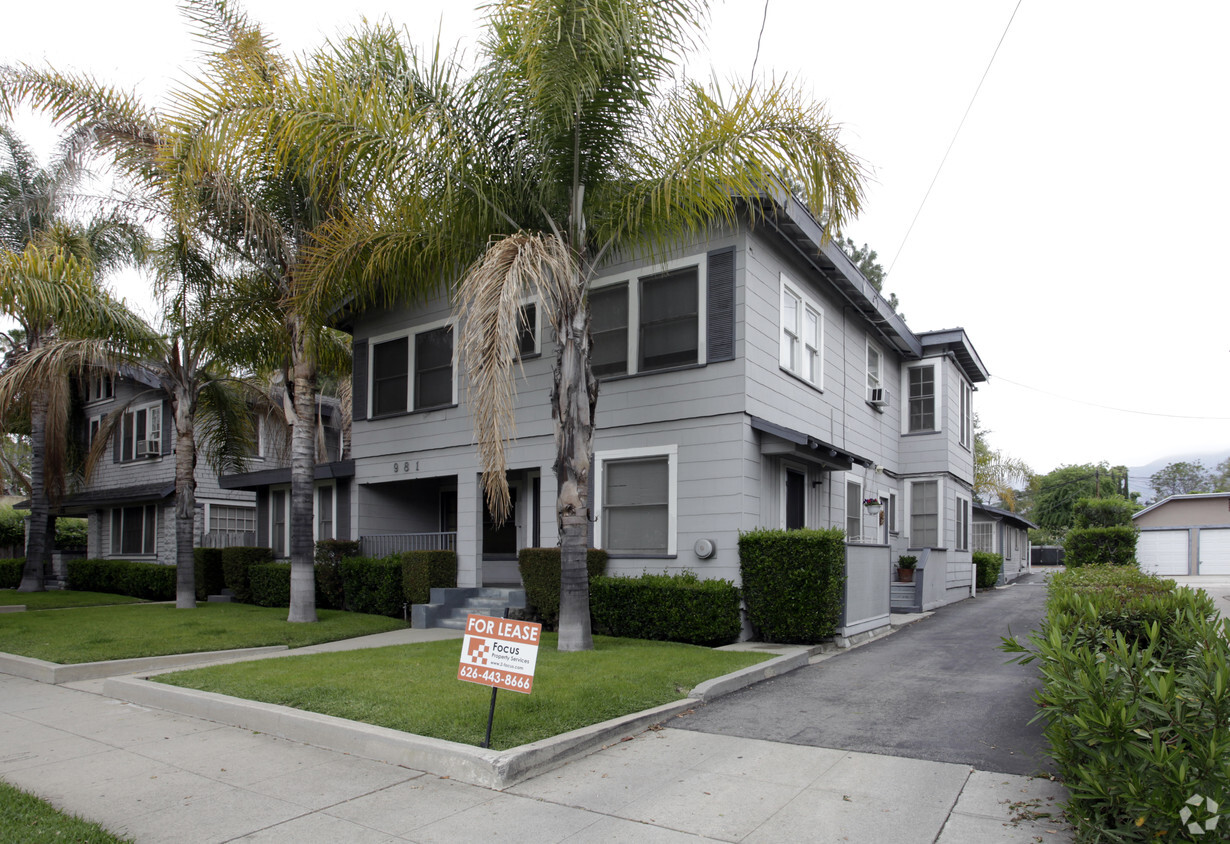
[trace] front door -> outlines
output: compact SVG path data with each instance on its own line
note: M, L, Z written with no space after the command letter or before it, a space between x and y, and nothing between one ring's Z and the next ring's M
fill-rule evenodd
M482 586L520 586L520 578L517 560L520 539L518 522L522 515L519 503L519 485L509 482L510 506L508 515L502 524L496 524L484 498L482 540Z
M785 526L787 530L801 529L805 527L805 498L806 486L804 473L791 469L786 469L786 489Z

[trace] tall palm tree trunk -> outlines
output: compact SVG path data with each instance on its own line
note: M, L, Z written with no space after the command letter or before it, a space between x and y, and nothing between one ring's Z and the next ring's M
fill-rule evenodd
M26 559L19 588L20 592L45 591L43 571L48 548L47 538L50 512L43 459L46 447L46 429L48 406L46 397L40 394L32 396L30 412L32 461L30 476L31 502L26 534Z
M290 532L291 570L290 605L288 622L317 622L315 599L315 578L313 544L313 502L315 441L314 437L315 417L315 375L313 366L301 358L293 367L294 417L292 421L291 507Z
M175 465L175 485L176 499L175 510L176 560L177 574L176 609L196 609L196 596L194 546L195 522L195 471L197 459L192 418L192 408L187 398L179 397L175 403L174 414L176 428Z
M569 311L561 316L553 387L552 409L556 424L557 514L561 552L561 581L558 649L562 651L592 650L587 563L589 500L588 496L594 413L598 387L590 367L588 304L581 291L580 279L575 278L576 295L571 302L560 305Z

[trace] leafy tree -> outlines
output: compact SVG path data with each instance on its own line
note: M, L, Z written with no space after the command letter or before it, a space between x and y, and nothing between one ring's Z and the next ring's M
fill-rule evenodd
M1211 491L1218 492L1225 492L1230 491L1230 456L1216 466L1216 468L1210 473L1211 483Z
M1168 464L1150 477L1150 483L1160 500L1169 496L1213 491L1213 479L1200 461L1192 462L1181 461Z
M1028 484L1034 473L1025 462L990 447L987 437L991 432L981 427L979 417L975 413L974 418L975 439L973 492L980 502L991 504L997 504L1009 510L1016 510L1017 488Z
M883 292L883 284L887 273L878 261L878 253L865 243L859 248L852 239L838 233L836 241L840 247L847 255L878 292ZM895 293L888 293L887 302L894 311L898 311L900 301ZM898 315L905 319L903 312Z
M662 255L683 237L758 211L762 195L785 197L796 187L802 201L834 231L860 208L861 166L843 147L824 109L786 83L721 90L675 79L677 64L708 14L703 0L616 0L599 4L567 0L504 0L491 6L478 70L468 76L455 60L419 60L388 31L370 28L347 45L367 57L362 99L348 79L340 81L330 104L304 115L294 133L304 146L341 150L379 191L330 246L340 262L362 255L368 283L411 275L421 278L453 277L466 264L457 291L461 349L466 365L487 502L497 520L509 509L504 444L513 431L513 378L517 357L521 295L537 293L557 342L551 408L556 427L557 517L561 540L560 650L592 649L586 556L589 473L598 383L592 372L588 287L605 259L617 255Z
M316 621L312 533L312 505L317 378L322 366L343 372L350 359L345 337L324 328L324 321L343 297L332 275L308 271L322 232L346 207L349 183L340 178L342 165L324 145L310 163L292 147L277 153L271 140L282 131L278 116L308 85L276 50L271 40L226 0L185 0L181 7L206 48L200 73L173 94L168 108L158 113L135 98L90 78L25 67L6 69L0 77L0 103L29 102L104 150L144 193L166 200L162 209L176 225L222 252L230 266L227 290L213 294L214 306L229 308L235 323L228 351L256 371L282 372L283 409L291 427L291 581L290 622Z
M1105 464L1083 464L1071 466L1062 466L1047 474L1035 476L1030 480L1028 517L1042 527L1060 535L1072 526L1076 504L1081 498L1097 498L1123 494L1126 490L1127 478L1127 468L1122 466L1110 467Z

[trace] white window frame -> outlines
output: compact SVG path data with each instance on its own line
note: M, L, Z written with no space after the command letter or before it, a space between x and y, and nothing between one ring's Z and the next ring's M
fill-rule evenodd
M810 480L811 476L806 465L802 463L782 459L780 469L781 476L780 486L779 527L784 530L787 524L788 506L788 473L792 471L803 475L804 481L804 526L808 527L811 521L810 517L812 503L810 490L811 486Z
M901 392L901 434L929 434L938 433L943 430L943 374L942 358L929 358L924 360L904 365L902 369ZM933 370L934 427L926 429L911 430L910 426L911 422L910 371L930 366Z
M669 371L675 368L645 370L643 374L639 369L640 357L640 287L643 279L695 266L697 279L697 362L688 366L704 366L707 362L707 253L698 253L651 266L598 279L591 284L590 289L596 291L621 284L627 284L628 308L626 373L617 375L599 376L603 378L618 378Z
M782 370L820 390L824 390L824 311L822 306L805 292L802 286L793 281L783 272L780 276L779 305L779 365ZM814 336L807 336L805 330L808 315L815 316L816 328ZM785 307L788 300L796 302L793 321L788 319Z
M884 357L879 348L868 339L866 351L866 400L871 402L873 390L878 389L884 390ZM875 371L873 372L872 363L873 355L875 360Z
M923 477L911 479L907 482L906 495L906 510L904 515L906 522L906 530L908 538L908 546L913 548L928 547L945 548L946 529L945 506L945 486L944 479L939 477L930 478ZM914 498L915 484L935 482L936 486L936 505L937 509L936 518L936 544L932 546L920 546L913 532Z
M367 418L386 418L400 414L426 412L458 405L458 341L456 319L446 318L399 331L368 337ZM452 328L451 375L451 402L446 405L435 405L418 409L415 385L416 361L416 337L421 334L437 330L445 327ZM376 346L403 338L407 338L406 401L407 407L399 411L388 411L375 416L374 399L374 388L375 384L374 363Z
M594 453L594 484L593 511L600 519L603 512L603 499L605 468L607 463L630 459L664 457L668 459L668 488L667 492L668 508L666 557L677 556L678 494L678 447L674 444L662 446L611 450ZM594 545L599 548L605 547L605 526L598 524L594 531ZM610 552L617 555L622 552L615 550Z
M125 463L155 459L162 459L162 401L155 401L148 403L133 406L124 411L124 415L120 420L119 430L121 462ZM137 456L137 431L136 416L140 413L146 413L146 424L145 441L156 440L159 446L159 453L152 458L147 455ZM131 444L131 457L124 458L124 446L127 439L124 420L129 416L133 417ZM151 418L157 418L158 426L150 426ZM155 416L150 415L153 410L157 411Z
M257 509L255 505L232 501L205 501L204 505L205 511L203 518L203 522L206 532L214 531L213 521L216 508L220 507L230 510L244 510L251 514L251 532L255 534L257 527ZM229 527L222 530L231 530Z
M95 415L88 418L87 425L87 449L92 447L101 428L102 422L106 415Z
M316 542L325 539L337 539L337 492L335 480L316 484L313 489L313 532ZM322 536L322 526L320 500L320 492L325 489L331 490L329 521L333 535L328 537Z
M863 502L865 498L865 493L863 479L859 477L847 477L843 486L843 493L845 500L844 532L848 542L855 543L862 542L863 534L863 521L864 511ZM850 513L850 486L857 486L858 490L855 513ZM857 519L858 528L857 534L852 536L849 529L851 521Z
M959 444L967 450L971 450L973 445L972 400L972 385L962 377L960 383L960 391Z
M90 403L113 400L115 392L115 375L107 374L89 376L86 383L87 403Z
M156 504L146 503L138 503L129 505L110 508L107 512L106 534L108 538L108 557L156 557L159 539L158 529L161 518L159 514L160 507ZM135 552L126 552L122 550L122 545L124 518L124 509L140 509L142 514L142 550ZM146 522L146 516L148 511L152 511L154 525L153 529L152 550L145 550ZM116 512L120 515L120 547L116 547L114 527L114 521Z
M955 494L956 501L955 550L965 552L972 550L972 498L959 492Z
M522 298L518 320L525 309L532 306L534 310L534 318L532 328L534 341L532 350L520 352L523 358L541 355L542 344L543 308L536 296ZM522 323L518 322L519 328Z
M899 529L898 514L897 510L898 506L898 497L896 491L889 491L887 494L888 505L887 503L888 515L886 521L886 525L890 535L898 535L900 531Z
M995 522L981 521L975 520L971 522L971 551L983 551L995 553ZM985 532L988 539L986 547L979 547L977 536L981 528L986 528Z
M291 551L290 539L291 535L291 515L293 507L291 498L292 494L290 486L278 486L270 488L268 512L269 547L275 551L275 559L286 559L290 557ZM277 521L275 509L276 499L275 493L284 493L285 506L284 511L285 520L282 530L282 540L285 556L276 556L277 543L274 538L274 532L277 525Z

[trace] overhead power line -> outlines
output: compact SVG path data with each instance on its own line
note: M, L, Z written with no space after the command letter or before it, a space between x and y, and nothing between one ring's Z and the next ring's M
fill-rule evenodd
M900 255L931 193L960 133L985 80L1003 43L1023 0L1018 0L978 84L924 196L891 262L885 275L891 274L892 270Z
M1222 416L1200 416L1162 413L1158 412L1115 407L1061 395L1047 390L1020 383L1002 376L995 376L995 380L1002 381L1023 388L1064 400L1110 411L1139 415L1167 418L1202 421L1230 421L1230 417Z

